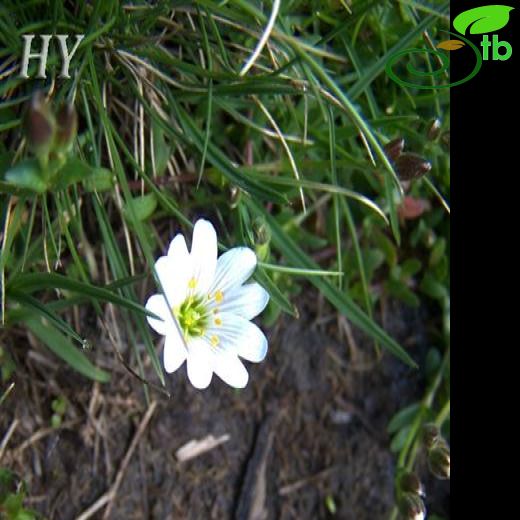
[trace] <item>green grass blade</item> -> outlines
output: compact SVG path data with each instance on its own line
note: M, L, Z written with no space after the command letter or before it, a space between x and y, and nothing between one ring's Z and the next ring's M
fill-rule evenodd
M404 349L394 340L374 321L356 305L351 298L326 279L318 277L312 277L308 280L315 285L331 303L355 325L371 336L390 352L410 366L417 367L417 365ZM280 226L275 218L266 211L257 203L250 200L249 204L254 211L265 218L272 234L272 244L292 263L310 269L319 269L319 267L288 235Z
M47 320L55 327L60 330L65 334L70 336L81 344L84 344L84 340L70 325L57 315L50 311L48 307L35 298L30 295L17 290L13 290L11 289L8 294L11 299L18 302L23 305L26 309L31 310Z
M76 371L93 380L105 383L110 380L110 375L106 372L94 366L86 356L69 341L66 337L53 327L43 324L41 320L33 317L26 320L25 323L28 329L55 354L62 359Z
M364 69L362 77L349 89L348 93L349 97L353 100L363 93L372 82L385 70L386 64L390 56L412 45L415 40L431 25L437 20L438 16L431 15L426 17L402 38L399 39L399 42L370 67ZM441 13L447 12L450 2L445 2L440 9Z
M66 276L55 273L27 273L17 275L7 286L7 290L12 289L20 291L24 291L33 292L38 290L52 288L66 290L88 297L98 300L112 303L143 315L157 317L143 306L127 298L121 296L104 287L99 287L72 279Z

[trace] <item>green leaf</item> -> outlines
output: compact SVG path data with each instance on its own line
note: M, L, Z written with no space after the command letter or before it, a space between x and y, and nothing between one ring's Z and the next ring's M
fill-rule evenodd
M0 467L0 505L4 501L6 497L9 490L16 490L15 475L9 470L5 468Z
M153 142L154 163L156 176L161 176L165 173L169 159L172 153L171 147L166 143L165 134L162 128L161 128L154 119L152 122Z
M430 274L426 273L421 283L420 288L421 290L432 298L442 300L448 296L448 292L446 287L440 283Z
M62 168L56 173L56 177L54 183L54 188L58 190L64 189L71 185L86 179L91 175L92 169L90 165L75 157L70 157Z
M16 370L16 366L12 358L9 354L4 347L0 346L0 382L5 383L9 380L11 376ZM0 393L0 406L6 396L5 393Z
M401 279L404 280L408 279L412 277L419 272L422 266L421 262L415 258L410 258L405 261L401 266Z
M88 178L84 179L84 184L86 191L91 192L97 191L100 192L104 191L108 191L112 189L114 185L114 176L113 172L105 168L98 167L100 168L94 168Z
M154 193L150 193L142 196L135 197L125 203L123 210L124 214L128 221L131 221L130 214L130 210L128 206L132 205L135 217L140 221L144 221L152 216L157 206L157 198Z
M420 301L418 297L400 280L391 279L386 282L385 286L389 294L399 299L411 307L417 307L420 305Z
M67 402L63 396L60 396L52 401L51 404L51 408L55 413L60 415L64 415L67 407Z
M22 191L22 188L18 188L16 185L0 180L0 193L12 195L18 195ZM26 189L23 189L24 190L26 191Z
M8 170L5 174L5 180L14 187L25 189L38 193L43 193L47 190L47 185L43 178L40 166L37 160L33 159L30 160L22 161Z
M398 431L398 432L393 438L390 445L390 451L393 453L397 453L401 451L405 444L408 436L411 430L411 425L408 425L403 428Z
M390 433L394 433L401 429L405 426L410 424L414 419L418 412L420 408L420 403L414 403L398 411L392 418L389 423L386 430Z
M446 246L446 242L445 238L439 238L435 243L433 247L430 255L429 264L432 267L438 264L445 255Z
M363 251L362 257L365 270L368 278L370 278L375 271L382 265L385 259L383 252L376 248L366 249L368 250Z
M397 264L397 250L393 242L383 233L380 230L376 229L374 233L374 240L377 246L383 253L390 268Z
M462 34L466 34L467 29L470 28L469 34L482 34L497 31L506 26L509 21L509 12L515 8L505 5L488 5L475 8L465 11L457 16L453 21L453 25L456 30Z
M427 354L424 365L424 370L428 381L429 380L433 380L442 363L442 358L441 354L437 348L430 348Z
M16 519L23 506L23 501L26 495L22 492L18 492L7 495L2 504L2 509L6 511L8 519Z
M26 320L26 326L32 333L54 353L65 361L75 370L89 378L101 382L108 382L110 378L108 373L94 366L85 355L78 349L63 335L56 329L44 324L41 320L33 317Z
M38 300L30 295L20 291L9 289L8 293L9 297L23 306L23 308L33 313L39 314L43 318L49 321L52 325L66 334L76 339L79 343L83 343L83 340L70 325L57 315L49 310L48 305L43 304Z

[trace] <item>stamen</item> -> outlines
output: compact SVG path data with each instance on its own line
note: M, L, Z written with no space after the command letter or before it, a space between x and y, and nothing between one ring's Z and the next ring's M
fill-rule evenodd
M222 325L222 321L221 319L217 317L214 321L215 325L220 326Z
M188 288L191 289L195 289L195 288L197 284L197 280L193 277L189 280L188 284Z
M214 298L217 303L221 303L223 300L224 296L222 291L218 290L215 294Z
M216 346L219 344L219 340L218 336L214 335L213 334L210 338L211 345L215 347Z

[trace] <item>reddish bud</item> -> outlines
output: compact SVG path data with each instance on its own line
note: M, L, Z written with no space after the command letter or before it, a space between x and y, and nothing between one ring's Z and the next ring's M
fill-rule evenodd
M63 104L60 108L56 116L57 130L55 140L55 146L60 150L69 150L76 136L78 123L77 113L73 104Z
M417 154L409 153L403 153L395 160L396 168L399 178L406 181L416 179L421 177L430 171L432 167L431 163Z
M401 154L404 148L405 143L404 138L399 137L391 141L384 146L385 152L390 160L395 161Z
M37 155L47 153L52 144L55 127L55 121L49 106L45 98L44 92L36 91L32 97L24 117L23 126L29 147L34 151Z
M411 220L415 219L419 217L425 212L431 209L431 206L429 201L425 199L419 199L409 196L405 196L402 203L398 208L398 213L401 218L407 220Z

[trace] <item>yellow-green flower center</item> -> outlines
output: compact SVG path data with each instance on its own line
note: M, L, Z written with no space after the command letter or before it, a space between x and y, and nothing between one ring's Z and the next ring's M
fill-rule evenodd
M198 337L204 335L207 326L208 318L207 309L202 298L198 296L189 296L184 302L173 310L176 318L184 334L185 338L194 337Z

